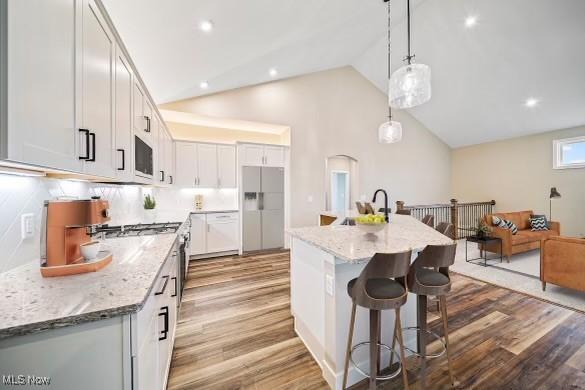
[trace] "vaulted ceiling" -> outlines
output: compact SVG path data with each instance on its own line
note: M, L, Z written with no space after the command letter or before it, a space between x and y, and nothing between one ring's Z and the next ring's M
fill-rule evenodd
M412 0L413 48L417 61L431 66L433 95L430 102L410 110L411 114L452 147L474 144L585 124L585 0ZM172 0L103 0L142 76L158 104L351 64L384 93L387 87L386 5L380 0ZM392 68L397 70L406 51L406 0L392 0ZM200 31L199 23L211 19L215 28L209 33ZM465 19L474 16L478 22L471 28L465 27ZM539 102L532 109L523 105L529 97ZM273 77L268 72L272 67L279 73ZM210 87L202 89L200 85L205 80Z

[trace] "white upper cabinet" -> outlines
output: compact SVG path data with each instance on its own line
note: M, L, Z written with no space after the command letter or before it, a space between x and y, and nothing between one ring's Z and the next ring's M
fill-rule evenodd
M197 186L203 188L214 188L218 187L217 151L217 146L209 144L198 144L197 146L198 176Z
M242 144L238 147L241 154L241 165L250 166L261 166L284 167L285 161L284 147L275 145Z
M186 142L175 142L174 171L174 183L179 186L184 187L211 188L236 188L236 150L235 146L229 145L196 143Z
M218 161L218 173L219 177L218 188L234 188L237 186L236 181L236 147L229 145L218 145L217 149Z
M196 144L185 142L175 142L175 176L174 181L177 186L184 187L196 187L197 167L197 159Z
M284 167L285 163L284 148L280 146L264 146L264 157L265 155L264 165L275 167Z
M131 158L132 152L132 114L133 110L132 103L133 84L131 67L121 50L118 49L116 54L115 73L115 135L116 153L115 162L117 177L119 181L131 181L133 177L133 163Z
M113 110L114 84L115 42L110 30L93 0L85 0L83 5L82 54L81 90L82 95L81 104L81 128L86 130L82 137L81 146L84 156L84 172L97 176L116 177L113 158L115 149L114 140L114 119Z
M174 176L173 145L173 139L161 123L159 126L158 147L158 175L157 179L159 185L168 186L173 185L175 180ZM159 123L157 118L156 122Z
M10 160L52 168L80 172L82 167L77 148L78 133L75 122L76 93L76 22L78 1L72 0L48 1L24 0L10 0L5 3L5 11L1 15L0 25L6 26L6 67L2 69L5 64L0 64L0 68L5 74L7 85L0 88L7 88L6 92L7 104L0 112L6 109L7 147L2 156Z
M167 172L168 172L167 177L167 185L174 185L175 175L175 164L174 153L173 140L172 136L168 133L166 133L165 153L165 164Z

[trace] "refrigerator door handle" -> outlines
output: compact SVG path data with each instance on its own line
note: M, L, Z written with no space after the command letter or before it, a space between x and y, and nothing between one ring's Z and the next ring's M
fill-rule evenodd
M259 192L258 195L258 210L264 210L264 194L263 192Z

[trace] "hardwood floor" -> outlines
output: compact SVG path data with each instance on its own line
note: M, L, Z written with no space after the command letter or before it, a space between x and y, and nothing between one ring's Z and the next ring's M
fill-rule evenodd
M327 385L322 378L320 369L294 332L289 303L289 256L288 251L247 257L233 257L191 262L188 281L181 308L168 389L327 389ZM520 294L459 275L453 274L453 290L448 296L449 329L454 371L458 389L585 389L585 315ZM428 361L427 387L435 389L448 388L448 377L445 357ZM408 363L411 388L419 388L416 382L418 361L410 359ZM429 323L432 330L442 336L439 317L429 312ZM378 389L402 389L401 379L397 379L379 384ZM367 383L361 382L351 389L367 389ZM431 343L430 350L437 346Z

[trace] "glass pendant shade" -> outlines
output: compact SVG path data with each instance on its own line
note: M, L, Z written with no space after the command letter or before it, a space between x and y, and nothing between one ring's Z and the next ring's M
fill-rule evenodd
M422 104L431 99L431 71L429 66L422 64L408 64L398 69L391 75L389 83L389 103L392 108L403 109L411 108Z
M400 123L396 121L389 120L379 126L378 133L380 143L393 143L401 141L402 137L402 127Z

